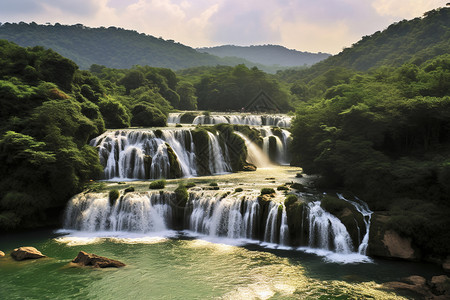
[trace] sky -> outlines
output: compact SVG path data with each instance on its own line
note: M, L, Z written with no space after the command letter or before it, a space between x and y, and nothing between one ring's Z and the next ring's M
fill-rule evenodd
M276 44L301 51L337 54L344 48L350 46L364 36L386 28L394 22L422 16L426 11L445 6L447 1L433 0L217 0L0 0L0 22L35 22L39 24L57 23L70 25L80 23L90 27L113 26L133 30L166 39L170 39L192 47L204 47L228 44L247 46L246 45Z

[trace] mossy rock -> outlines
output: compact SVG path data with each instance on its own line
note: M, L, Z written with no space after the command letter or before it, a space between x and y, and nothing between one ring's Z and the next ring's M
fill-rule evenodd
M193 120L199 115L197 113L187 112L180 116L180 123L192 124Z
M292 183L291 186L291 188L296 190L300 192L304 192L305 190L305 186L304 188L303 184L295 182L296 183Z
M209 185L209 186L216 187L218 186L217 182L211 182Z
M108 195L110 205L113 206L118 198L119 198L120 193L119 192L117 189L114 189L110 191Z
M145 178L150 178L151 170L152 161L152 157L149 155L145 155L144 158L144 162Z
M260 195L266 195L275 194L275 190L272 188L263 188L260 193L262 194Z
M231 166L233 171L239 171L244 170L245 166L247 165L246 161L247 153L247 149L244 141L241 137L234 133L234 126L229 124L222 123L214 126L220 134L220 141L222 149L226 147L229 155L230 161Z
M235 188L234 192L237 193L241 192L244 190L241 188Z
M357 250L359 243L362 239L365 234L366 230L364 221L364 217L357 210L352 204L346 201L330 195L325 195L321 201L321 207L326 211L335 216L343 223L350 235L352 239L355 250ZM360 232L358 235L358 227L359 227Z
M282 186L278 186L277 189L278 190L282 191L281 190L287 191L285 190L289 190L289 188L287 186L283 185Z
M174 151L170 146L170 145L166 143L167 151L168 154L170 167L169 172L169 178L180 178L182 175L181 166L177 156Z
M196 186L196 184L192 182L189 182L185 184L185 186L188 190L189 189Z
M269 157L271 161L276 162L278 154L277 143L277 141L275 137L273 136L269 136L268 140L269 142L269 148L268 146L269 152Z
M287 219L289 230L291 245L294 246L302 246L307 245L308 237L308 225L306 220L304 220L304 210L306 204L298 199L297 196L291 194L286 197L285 202L286 211Z
M192 131L192 137L194 142L197 165L197 171L199 176L206 175L211 175L209 168L210 153L209 152L209 139L208 132L202 127L198 127Z
M129 187L124 190L124 194L131 192L134 192L135 190L135 188L133 187Z
M176 205L179 207L185 207L189 197L189 194L185 185L180 184L175 190L176 201Z
M162 136L162 131L160 129L156 129L155 131L154 129L154 133L157 138L161 138Z
M163 179L159 180L156 180L150 183L149 188L152 189L164 189L166 183L167 182Z

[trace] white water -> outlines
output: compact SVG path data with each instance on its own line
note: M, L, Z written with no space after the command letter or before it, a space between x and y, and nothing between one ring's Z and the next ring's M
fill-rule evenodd
M261 168L268 168L273 167L273 165L267 155L263 152L261 148L256 145L256 144L243 134L239 132L235 132L235 135L236 134L242 138L245 142L247 149L247 161L250 163L254 164L256 167Z
M241 125L260 126L271 126L289 128L291 124L291 117L284 115L265 115L235 114L212 114L208 116L201 115L196 116L191 124L200 125L205 125L225 123ZM180 123L182 113L170 113L167 122L170 125L176 124Z
M367 204L367 203L360 201L362 200L356 199L360 202L352 201L347 199L341 194L337 194L339 198L346 201L350 203L356 208L358 212L362 214L363 218L366 228L366 232L358 248L358 253L362 255L366 255L369 239L369 235L371 218L373 211L370 210Z
M190 129L162 129L159 138L152 129L146 130L112 130L108 131L91 141L91 146L96 146L99 150L100 161L104 167L104 171L103 178L116 180L137 179L147 179L170 178L170 169L174 166L170 166L169 147L173 150L180 167L181 177L193 177L198 175L195 147ZM209 142L209 156L211 160L209 166L206 170L210 174L221 174L232 171L229 161L226 145L224 145L225 150L220 146L217 135L208 132ZM151 164L145 164L145 158L151 159Z

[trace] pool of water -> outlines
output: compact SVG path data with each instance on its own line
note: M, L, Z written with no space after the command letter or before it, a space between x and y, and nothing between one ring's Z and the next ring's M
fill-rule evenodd
M156 234L150 236L125 233L114 238L100 238L98 234L85 235L73 233L67 236L53 231L37 231L26 233L0 236L0 248L8 255L0 259L0 299L411 299L411 295L402 295L381 289L381 283L416 274L427 278L440 272L434 265L378 260L374 260L370 263L343 264L326 262L322 257L291 249L271 249L255 243L232 245L220 240L210 241L179 232L167 232L160 236ZM72 267L68 264L81 250L119 260L127 264L123 269L97 269ZM7 254L17 246L34 246L49 258L16 262Z

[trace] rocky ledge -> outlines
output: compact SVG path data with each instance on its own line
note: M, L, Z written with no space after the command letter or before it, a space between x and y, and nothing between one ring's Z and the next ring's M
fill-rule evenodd
M403 282L388 282L383 284L384 288L388 289L401 290L407 290L412 292L420 296L425 299L431 299L435 300L442 299L450 299L450 279L447 275L433 276L429 282L423 277L414 275L403 279Z
M91 266L95 268L102 268L115 267L117 268L126 266L125 265L125 264L119 261L100 256L82 251L80 251L75 259L72 260L72 264L73 263L83 266Z
M11 252L11 256L16 260L19 261L27 259L37 259L42 258L47 256L44 255L34 247L20 247L15 249Z

